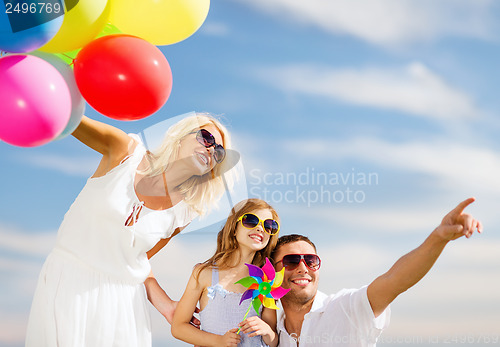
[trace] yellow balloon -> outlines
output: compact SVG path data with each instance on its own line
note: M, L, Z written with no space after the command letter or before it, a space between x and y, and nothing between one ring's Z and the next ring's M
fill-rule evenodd
M199 29L207 17L210 5L210 0L111 0L111 12L109 21L123 32L140 37L155 45L167 45L179 42L190 36Z
M79 48L68 52L54 53L57 56L70 66L72 68L74 67L73 62L76 57L81 50L83 48ZM105 36L115 34L119 34L122 32L119 30L114 26L108 23L105 26L102 30L95 38L96 39Z
M84 46L95 38L107 24L111 6L109 0L79 0L75 7L65 13L63 23L57 34L46 44L38 50L53 53L68 52L80 48Z

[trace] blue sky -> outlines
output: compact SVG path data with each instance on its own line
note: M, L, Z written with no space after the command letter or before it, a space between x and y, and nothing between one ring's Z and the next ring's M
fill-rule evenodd
M471 336L465 345L482 346L500 336L500 245L498 203L500 196L500 145L497 134L500 129L500 100L496 95L500 71L497 67L500 48L500 4L492 0L307 0L214 0L203 27L189 39L161 49L171 66L174 83L170 99L158 113L138 122L120 122L101 116L87 106L86 115L135 133L167 118L194 110L220 114L231 131L237 150L241 152L245 176L241 183L253 197L266 198L280 213L283 233L304 233L316 242L323 260L320 289L330 294L344 287L360 287L386 271L399 257L419 245L454 205L472 195L478 200L468 209L486 225L484 234L450 243L429 276L394 302L391 326L383 333L381 346L407 345L426 346ZM38 273L53 244L60 221L98 162L100 157L71 137L36 148L16 148L0 142L2 165L0 180L2 203L0 211L0 346L21 346ZM212 255L218 225L178 237L153 260L153 268L162 286L175 298L180 298L192 266ZM169 326L152 310L154 345L184 346L171 338ZM313 178L329 177L327 181L312 183Z

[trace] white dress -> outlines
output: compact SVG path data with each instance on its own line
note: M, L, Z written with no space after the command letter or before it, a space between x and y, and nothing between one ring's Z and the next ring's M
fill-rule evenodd
M150 272L150 264L146 254L160 239L169 237L177 227L186 226L197 214L183 200L169 209L161 211L151 210L144 206L136 222L130 226L125 226L126 219L143 205L135 193L134 182L136 170L146 151L138 137L131 135L138 143L134 153L126 160L102 177L90 178L66 214L58 232L56 244L43 266L38 282L32 305L27 331L26 347L98 347L125 346L144 347L151 346L151 327L146 293L143 283Z

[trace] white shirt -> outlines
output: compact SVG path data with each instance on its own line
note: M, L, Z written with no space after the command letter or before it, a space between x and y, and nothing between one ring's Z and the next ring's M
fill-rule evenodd
M329 296L318 291L315 297L311 310L304 317L300 337L288 334L285 328L285 314L280 301L278 305L280 309L277 312L277 329L279 336L279 347L288 347L324 346L347 347L369 347L376 346L376 342L383 329L388 326L390 318L390 308L386 309L379 317L375 318L367 296L367 285L359 289L344 289L338 293Z

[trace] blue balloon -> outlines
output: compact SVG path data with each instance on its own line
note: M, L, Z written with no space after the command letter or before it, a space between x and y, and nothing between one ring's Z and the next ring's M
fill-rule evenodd
M58 0L39 2L37 0L25 1L8 1L0 0L0 50L3 51L17 53L23 53L32 51L38 49L54 37L62 25L64 14L64 9ZM51 5L48 7L44 6Z

